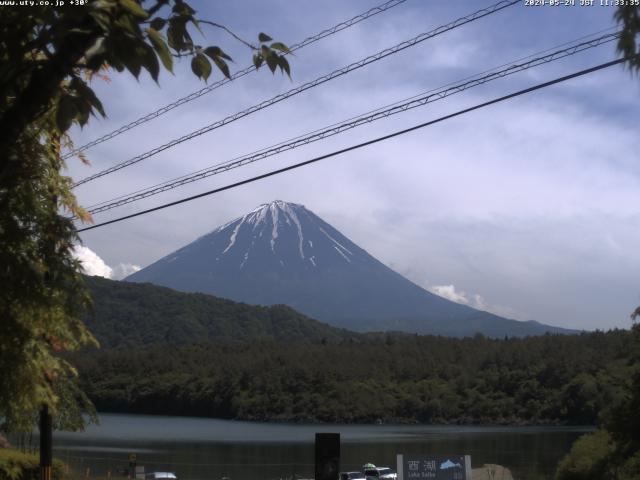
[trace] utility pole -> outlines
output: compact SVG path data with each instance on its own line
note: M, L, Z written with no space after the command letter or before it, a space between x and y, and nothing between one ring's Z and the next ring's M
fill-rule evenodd
M47 404L43 404L40 411L39 427L40 431L40 480L52 480L52 417ZM55 245L51 238L55 238L54 234L45 242L43 259L47 268L45 272L45 281L47 285L52 283L51 269L50 265L55 254ZM52 200L54 205L58 206L58 197L54 193ZM54 226L49 224L48 233L53 230ZM50 386L53 379L47 375ZM60 141L60 137L58 135L55 140Z
M40 419L39 423L40 437L40 480L52 480L52 418L47 405L43 405L40 411Z
M315 433L315 480L338 480L340 468L340 433Z

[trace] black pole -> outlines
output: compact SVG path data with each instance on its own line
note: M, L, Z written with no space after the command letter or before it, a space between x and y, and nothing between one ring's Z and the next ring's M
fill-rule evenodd
M40 480L52 480L52 418L47 405L44 405L40 411L40 419L39 423L40 435Z
M315 433L315 480L338 480L340 467L340 433Z

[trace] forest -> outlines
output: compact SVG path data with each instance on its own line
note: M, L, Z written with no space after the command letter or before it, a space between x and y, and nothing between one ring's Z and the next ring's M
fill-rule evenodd
M608 406L616 404L629 386L631 371L629 354L633 341L629 331L614 330L573 335L550 335L522 338L488 339L481 335L461 339L431 336L380 334L350 338L287 343L269 340L250 342L186 344L178 346L156 345L130 349L106 349L76 354L70 358L79 369L81 385L100 411L203 416L229 419L306 422L364 422L526 424L595 424Z
M170 344L177 345L198 342L222 342L256 340L274 340L286 342L329 341L360 338L360 334L328 325L309 318L285 305L265 306L250 305L199 293L186 293L146 283L122 282L87 276L83 278L91 292L93 303L92 311L85 315L84 322L105 349L114 348L120 349L137 348L147 345Z

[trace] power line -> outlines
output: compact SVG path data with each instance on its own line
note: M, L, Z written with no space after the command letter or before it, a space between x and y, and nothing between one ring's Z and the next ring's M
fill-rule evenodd
M423 96L449 87L458 85L468 80L476 81L482 75L497 74L499 69L506 67L514 68L516 63L531 60L541 61L548 57L554 56L552 61L569 56L614 40L619 37L619 33L594 38L598 35L613 30L616 26L610 27L534 53L466 77L461 79L396 102L369 111L362 114L292 138L232 159L197 171L122 195L90 205L87 209L89 213L94 214L169 190L175 184L183 185L215 174L217 168L229 165L246 160L253 156L265 154L271 150L292 142L298 141L321 132L325 130L340 126L345 123L355 121L367 115L379 113L383 109L398 106L402 103L411 101ZM562 51L554 51L552 50L571 45ZM553 53L544 57L534 58L549 52ZM98 208L108 204L109 208ZM516 73L518 73L515 71L504 74ZM581 40L586 40L578 45ZM559 56L562 52L566 55ZM491 77L486 81L492 81Z
M77 230L83 232L160 210L244 185L292 170L355 150L411 132L482 108L495 104L559 83L613 66L625 62L629 58L621 58L608 62L545 82L533 86L447 115L383 136L304 161L296 164L272 171L202 193L171 202L87 227Z
M161 116L170 111L180 106L190 102L222 86L231 81L242 77L256 70L254 66L251 65L235 73L229 78L224 78L214 83L177 100L137 119L125 125L79 147L74 149L61 158L66 159L76 154L113 138L127 131ZM407 1L408 0L390 0L382 4L372 8L365 12L355 16L330 28L324 30L315 35L309 37L289 47L291 53L302 48L341 31L376 15L386 11Z
M283 152L297 148L394 115L440 100L469 89L534 67L561 59L615 40L619 37L619 32L609 34L556 51L541 57L535 57L524 63L512 64L505 68L465 82L453 83L447 88L443 87L385 106L350 119L315 131L232 160L215 165L150 187L91 206L86 210L91 214L100 213L136 201L221 173L253 163Z
M520 0L502 0L495 4L458 19L448 24L438 27L432 31L423 33L409 40L403 42L322 76L284 93L280 94L253 106L173 140L167 143L80 180L72 186L75 187L135 164L170 148L221 127L310 89L406 49L441 34L499 11L520 2Z

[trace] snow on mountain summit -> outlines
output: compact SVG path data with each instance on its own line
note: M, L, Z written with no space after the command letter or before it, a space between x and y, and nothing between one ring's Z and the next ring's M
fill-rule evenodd
M216 244L221 245L220 240L226 238L226 244L214 261L218 262L225 261L224 255L239 260L238 267L243 268L250 264L256 253L264 251L266 246L281 266L302 262L312 267L318 267L318 262L332 262L336 260L350 263L354 255L353 248L346 247L344 243L351 243L345 238L336 239L340 234L335 231L330 233L326 230L334 230L302 205L276 200L267 204L263 204L250 212L214 230L197 241L208 242L209 247L215 238ZM290 247L294 243L296 255L292 255Z

